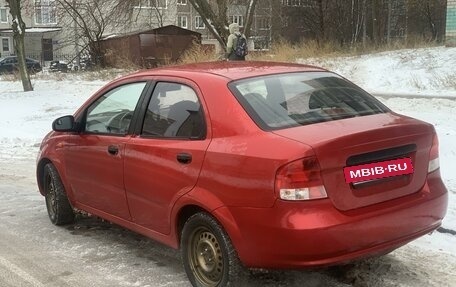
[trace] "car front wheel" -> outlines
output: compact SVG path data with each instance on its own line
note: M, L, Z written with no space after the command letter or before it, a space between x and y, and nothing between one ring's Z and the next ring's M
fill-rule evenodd
M244 269L228 236L219 223L213 217L206 213L200 212L190 217L185 224L182 232L181 241L181 250L184 267L188 277L193 286L202 287L206 287L239 286L240 282L245 279Z
M44 185L45 197L46 205L49 217L52 223L56 225L62 225L66 224L73 223L75 217L74 212L70 204L63 185L57 170L53 164L49 163L44 168Z

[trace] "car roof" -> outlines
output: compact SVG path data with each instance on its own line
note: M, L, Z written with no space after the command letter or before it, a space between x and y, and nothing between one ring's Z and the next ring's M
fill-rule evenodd
M188 76L198 74L210 74L223 77L229 80L235 80L252 77L284 73L297 72L328 71L323 68L307 65L292 63L287 63L259 61L220 61L216 62L208 62L164 67L147 70L134 74L137 76L147 76L166 75L175 76L179 75L184 76Z

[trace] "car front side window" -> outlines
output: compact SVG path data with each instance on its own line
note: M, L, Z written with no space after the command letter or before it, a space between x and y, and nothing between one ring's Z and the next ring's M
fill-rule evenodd
M128 131L133 114L143 90L146 85L146 82L138 82L136 83L126 84L113 89L103 95L90 105L87 111L85 125L85 132L90 133L104 134L125 135Z
M148 106L145 117L142 130L142 136L147 136L169 138L179 138L200 139L204 137L205 133L205 128L201 106L200 102L194 90L188 86L182 84L165 82L159 82L156 86Z

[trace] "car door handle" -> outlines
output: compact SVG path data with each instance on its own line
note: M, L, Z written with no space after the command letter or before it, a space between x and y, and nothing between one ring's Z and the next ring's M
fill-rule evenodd
M119 147L114 145L110 145L109 147L108 145L108 153L112 155L117 155L119 151Z
M192 155L187 153L179 153L177 156L177 161L183 164L187 164L191 163L192 159Z

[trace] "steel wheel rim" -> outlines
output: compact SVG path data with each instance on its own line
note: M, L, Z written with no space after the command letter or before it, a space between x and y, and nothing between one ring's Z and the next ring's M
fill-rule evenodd
M206 286L217 286L220 282L223 276L223 271L224 267L222 250L218 241L214 234L208 229L204 227L200 227L193 232L189 241L188 251L190 266L197 280Z
M46 202L47 208L51 217L54 217L55 213L55 189L55 185L50 175L49 175L46 180L47 180L46 200Z

